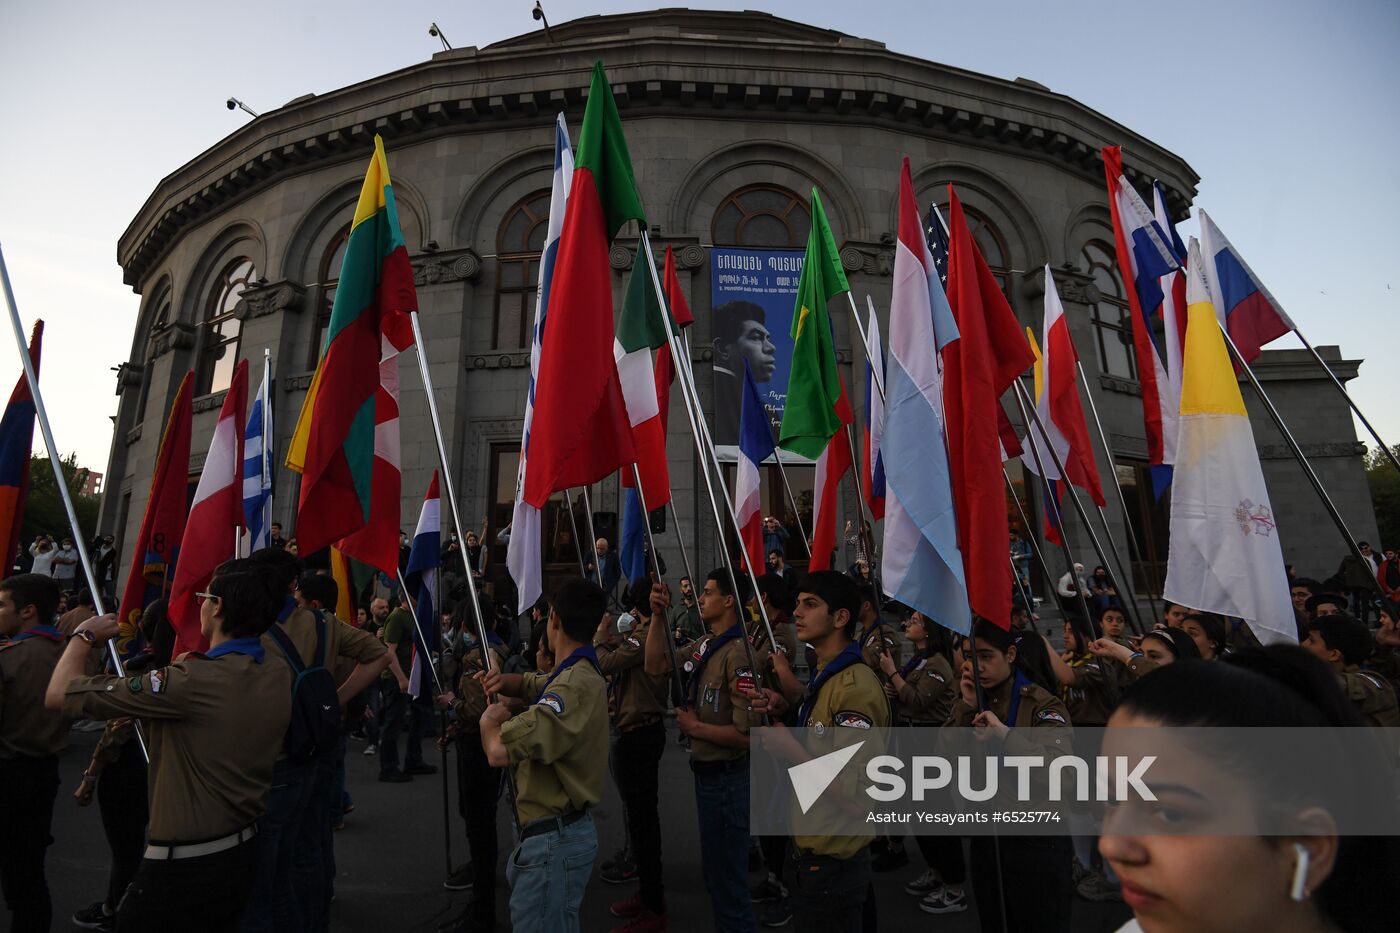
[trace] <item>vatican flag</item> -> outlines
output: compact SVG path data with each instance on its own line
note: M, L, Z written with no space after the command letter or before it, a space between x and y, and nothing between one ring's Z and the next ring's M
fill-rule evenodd
M1179 440L1171 503L1169 562L1163 598L1188 607L1245 619L1263 644L1296 640L1296 627L1280 544L1247 413L1203 273L1198 242L1190 241L1187 277L1188 324L1183 361Z

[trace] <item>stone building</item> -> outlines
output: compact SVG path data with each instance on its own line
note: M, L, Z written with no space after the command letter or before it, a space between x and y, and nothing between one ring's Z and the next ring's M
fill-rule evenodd
M375 133L384 136L419 295L429 365L468 527L508 522L528 376L528 338L549 196L553 120L560 111L577 130L593 62L603 60L615 90L656 248L675 247L682 285L698 315L691 349L700 393L710 403L710 246L803 247L808 225L806 193L820 188L856 296L889 306L899 160L910 156L919 202L946 202L946 183L955 183L982 249L1022 321L1039 326L1043 264L1052 265L1129 500L1132 521L1150 542L1137 577L1159 581L1165 559L1166 511L1146 493L1142 415L1123 289L1112 262L1112 235L1098 150L1122 143L1132 182L1143 188L1160 178L1178 220L1188 214L1198 176L1183 160L1120 124L1031 80L993 78L891 52L881 43L753 12L671 10L581 19L487 46L442 51L419 64L326 94L303 96L248 123L163 179L120 238L118 260L142 303L129 357L117 377L120 402L100 525L129 545L139 527L165 415L184 371L196 372L193 484L236 358L258 361L270 347L276 370L277 444L284 452L327 324L347 230ZM1339 399L1296 352L1268 352L1259 368L1358 535L1374 537L1375 527L1351 421ZM1260 410L1254 414L1286 554L1305 573L1331 572L1344 549ZM403 527L410 528L436 456L421 382L411 355L402 366ZM715 562L713 522L703 501L684 416L676 412L669 440L675 500L690 555L702 573ZM563 575L574 563L562 507L552 504L545 517L549 570ZM832 306L847 385L863 384L859 343L850 343L849 315ZM618 294L636 248L636 230L625 229L610 255ZM280 474L275 514L294 535L296 476ZM594 512L617 513L616 480L594 488ZM781 487L775 475L765 483L765 510L784 512ZM792 470L799 500L810 507L811 469ZM679 565L670 526L660 544L675 573ZM1110 512L1120 542L1122 515L1115 503ZM842 507L854 519L855 496L846 491ZM1338 363L1349 378L1360 361Z

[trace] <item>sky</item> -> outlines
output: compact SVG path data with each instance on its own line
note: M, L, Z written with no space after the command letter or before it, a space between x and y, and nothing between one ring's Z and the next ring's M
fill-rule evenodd
M975 3L897 0L856 3L821 0L737 0L731 3L690 2L690 8L753 9L883 42L894 51L1008 79L1023 75L1080 101L1183 157L1201 177L1196 206L1206 209L1314 345L1340 344L1345 357L1366 359L1350 391L1387 442L1400 442L1400 367L1393 364L1400 299L1400 120L1400 4L1392 0L1177 0L1173 3L1089 0L981 0ZM58 446L89 468L105 471L117 403L114 368L129 357L139 297L123 284L116 241L161 179L251 119L224 106L231 94L263 113L306 93L322 93L426 60L441 46L426 31L435 20L454 47L486 44L539 28L530 13L534 0L464 3L250 0L233 5L139 0L79 3L8 3L0 36L0 113L4 119L4 171L0 173L0 239L26 332L39 316L46 320L42 388ZM587 15L655 8L646 3L545 1L551 24ZM0 358L0 387L21 372L8 325ZM1194 215L1181 228L1184 237L1197 231ZM1291 335L1271 346L1299 346Z

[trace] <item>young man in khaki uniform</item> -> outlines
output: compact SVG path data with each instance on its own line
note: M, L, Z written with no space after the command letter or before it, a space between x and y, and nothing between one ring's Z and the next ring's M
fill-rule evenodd
M1313 622L1302 646L1328 664L1337 674L1342 688L1360 715L1371 725L1385 727L1400 726L1400 714L1394 689L1388 681L1378 673L1361 670L1360 665L1370 657L1374 648L1373 638L1365 626L1348 615L1321 616Z
M603 589L584 579L570 579L555 593L546 635L558 663L550 674L501 675L497 669L481 676L486 693L523 697L532 704L516 716L501 702L491 703L480 717L481 742L489 763L496 768L513 764L520 839L507 864L513 933L570 933L579 929L579 908L597 851L597 833L589 808L601 799L604 787L608 733L606 688L591 641L607 607Z
M893 657L896 667L902 664L902 648L898 633L893 626L885 622L879 613L877 597L871 587L858 585L861 603L858 614L860 651L865 662L877 674L881 673L880 654L887 653Z
M653 622L650 581L644 578L631 582L628 611L615 625L608 617L598 627L593 643L601 671L608 680L609 710L613 728L612 771L626 811L626 822L639 885L637 893L610 906L612 915L632 921L623 928L628 933L649 933L667 929L661 862L661 828L659 818L659 764L666 742L665 715L669 679L645 672L645 643ZM621 628L630 619L626 632ZM612 880L605 871L603 880Z
M58 754L66 747L69 725L62 713L45 708L44 692L63 649L63 637L53 624L60 596L59 585L50 577L32 573L14 575L0 583L0 795L0 886L12 915L11 931L48 931L52 918L52 905L44 867L54 802L59 784Z
M133 715L141 720L150 754L150 845L118 911L118 931L184 931L193 923L201 930L236 931L256 876L260 850L255 837L290 716L291 696L287 667L266 655L260 638L275 618L285 592L264 568L242 559L220 566L200 600L201 630L212 646L205 654L190 653L168 666L137 677L81 676L90 654L119 632L115 614L82 622L67 647L49 683L45 701L49 709L92 720Z
M759 720L752 714L749 693L759 686L743 622L747 592L735 592L729 574L717 569L709 574L698 601L701 616L711 633L697 642L677 647L677 657L688 680L685 705L676 712L678 729L692 740L690 766L694 776L704 882L711 901L716 928L727 933L748 933L756 928L747 880L749 840L749 729ZM671 667L663 633L652 628L645 643L645 671L656 676L669 674ZM653 587L653 614L663 617L669 605L669 593L664 586ZM742 591L746 578L739 578Z

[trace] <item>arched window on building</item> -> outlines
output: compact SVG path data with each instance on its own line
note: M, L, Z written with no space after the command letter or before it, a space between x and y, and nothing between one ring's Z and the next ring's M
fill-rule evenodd
M154 345L154 338L169 325L171 318L172 303L168 292L158 300L156 312L147 331L148 347L143 359L143 368L137 406L137 424L144 422L149 402L152 374L152 354L149 349Z
M244 291L257 275L251 260L241 256L229 263L212 288L205 315L202 349L198 374L198 395L223 391L229 387L238 357L241 322L234 316L234 309Z
M540 260L547 233L551 192L547 189L529 194L507 212L498 233L496 303L492 333L491 349L518 349L530 346L530 330L534 317Z
M1091 310L1101 372L1124 379L1135 380L1137 376L1133 345L1131 314L1123 285L1115 266L1113 249L1101 241L1090 241L1085 245L1080 258L1082 270L1092 276L1101 296Z
M318 270L317 285L320 290L320 300L316 313L315 324L308 368L314 369L319 361L325 336L329 325L340 272L345 255L351 225L345 225L331 240L324 253Z
M793 192L775 185L753 185L737 190L724 199L716 211L712 224L712 241L717 246L737 246L776 249L801 249L805 247L810 227L810 214L806 202Z
M1005 239L998 229L987 217L976 210L964 205L963 212L972 237L1004 295L1011 301L1010 278L1011 272L1009 254ZM938 205L938 210L945 224L949 216L948 204L941 201Z

